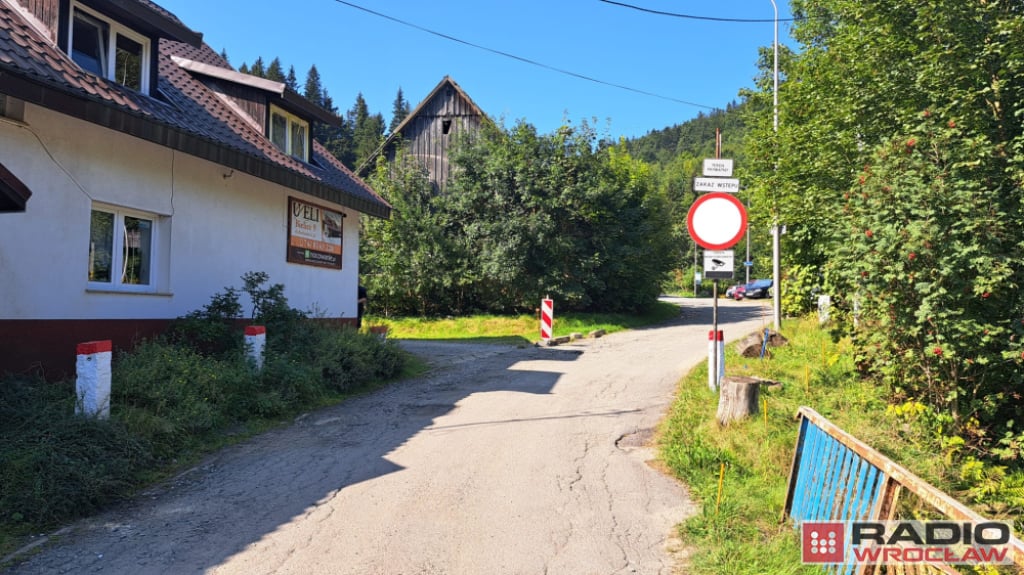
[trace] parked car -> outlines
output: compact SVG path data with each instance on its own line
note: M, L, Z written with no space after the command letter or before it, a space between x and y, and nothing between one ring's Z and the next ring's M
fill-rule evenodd
M742 299L742 295L745 288L745 284L738 284L729 287L725 292L725 297L728 298L737 300Z
M769 279L757 279L745 285L743 290L742 297L754 299L766 298L770 296L770 288L772 287L773 281Z

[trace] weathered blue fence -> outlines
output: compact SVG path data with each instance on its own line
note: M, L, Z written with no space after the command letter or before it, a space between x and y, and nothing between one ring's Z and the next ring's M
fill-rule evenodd
M798 413L800 425L789 481L785 511L798 528L803 522L889 520L896 519L897 504L901 491L905 489L947 519L980 522L986 519L839 428L810 408L801 407ZM825 572L838 575L860 575L867 572L879 573L882 567L848 562L844 564L828 565ZM920 566L918 571L901 568L892 571L901 573L958 573L948 565ZM1018 567L1024 567L1024 545L1016 537L1011 544L1011 555ZM850 550L849 532L843 548Z

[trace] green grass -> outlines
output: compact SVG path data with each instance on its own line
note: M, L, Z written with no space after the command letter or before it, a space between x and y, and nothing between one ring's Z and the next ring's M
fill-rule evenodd
M143 342L129 353L118 353L113 363L110 419L101 421L74 416L74 381L46 382L38 378L4 377L0 384L0 558L25 544L28 534L46 532L81 517L96 513L147 485L179 472L206 454L292 420L295 415L342 402L353 395L366 393L397 379L423 373L426 365L394 345L353 330L300 322L289 344L283 340L269 351L262 371L256 372L240 354L206 355L181 343L162 340Z
M881 390L858 380L853 371L851 350L847 342L834 343L814 320L790 321L784 326L790 345L774 349L772 359L749 359L738 356L731 345L727 347L726 374L759 376L781 382L781 387L761 387L761 414L721 429L715 420L718 396L707 389L707 364L700 365L680 382L677 399L660 429L659 442L661 457L668 468L687 484L702 510L679 527L684 543L693 549L688 573L739 575L817 573L821 572L801 564L798 535L789 520L782 521L787 482L798 429L794 417L800 405L807 405L849 432L942 489L949 472L932 442L889 414ZM719 480L723 486L719 500Z
M513 344L538 342L540 338L538 317L531 315L507 316L485 315L438 319L364 317L364 325L388 325L388 338L471 341L482 343L502 343ZM643 314L607 313L589 313L569 312L562 315L556 307L553 324L553 337L559 337L576 332L586 334L592 331L602 329L609 333L660 323L679 316L679 306L664 302L659 302Z

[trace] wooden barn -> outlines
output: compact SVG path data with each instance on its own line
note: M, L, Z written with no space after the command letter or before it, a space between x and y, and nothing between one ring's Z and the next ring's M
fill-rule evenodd
M482 122L489 121L483 112L450 76L445 76L426 98L420 103L388 137L378 149L356 170L357 174L364 177L372 170L378 159L382 156L389 162L394 162L400 144L428 171L431 182L437 192L444 189L450 173L448 158L449 148L456 134L478 130Z

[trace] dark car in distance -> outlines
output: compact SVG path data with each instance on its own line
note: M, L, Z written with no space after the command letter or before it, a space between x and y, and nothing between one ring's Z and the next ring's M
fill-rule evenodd
M741 294L735 299L746 298L757 299L770 297L770 288L772 287L773 281L769 279L758 279L746 284L742 290L736 290Z

